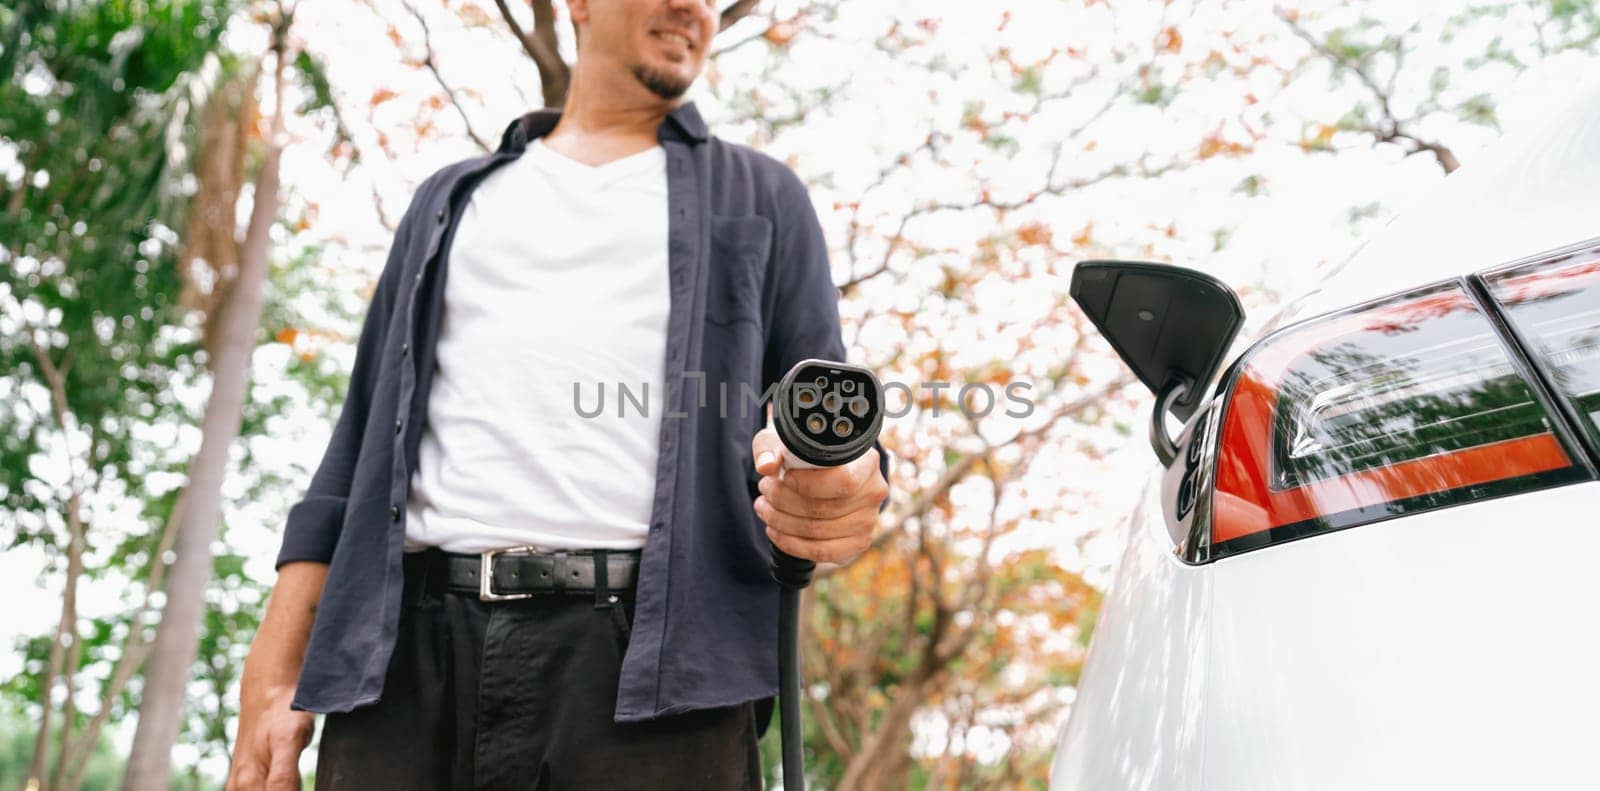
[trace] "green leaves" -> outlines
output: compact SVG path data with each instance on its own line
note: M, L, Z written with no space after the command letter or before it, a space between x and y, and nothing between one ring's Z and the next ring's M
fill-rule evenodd
M1498 129L1500 125L1496 113L1494 97L1486 93L1480 93L1469 97L1458 105L1455 110L1455 114L1464 121Z

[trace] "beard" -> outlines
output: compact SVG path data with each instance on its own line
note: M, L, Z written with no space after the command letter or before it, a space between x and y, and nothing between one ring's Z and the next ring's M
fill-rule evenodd
M668 74L643 65L635 65L632 69L633 74L639 82L654 94L664 100L675 100L682 96L690 86L692 80L683 80Z

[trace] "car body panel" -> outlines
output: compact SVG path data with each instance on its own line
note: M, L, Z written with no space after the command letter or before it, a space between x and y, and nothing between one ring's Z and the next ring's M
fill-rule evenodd
M1600 601L1600 577L1593 570L1600 553L1600 530L1588 515L1600 511L1600 483L1584 483L1432 511L1226 558L1209 565L1213 588L1204 771L1204 789L1470 789L1551 788L1600 785L1600 768L1589 755L1600 739L1600 630L1590 628L1589 603Z
M1203 749L1201 724L1205 665L1193 659L1205 656L1210 604L1209 574L1206 568L1186 565L1177 557L1162 514L1163 485L1159 474L1151 479L1130 521L1128 544L1102 607L1068 726L1062 732L1051 773L1053 787L1083 789L1197 789Z

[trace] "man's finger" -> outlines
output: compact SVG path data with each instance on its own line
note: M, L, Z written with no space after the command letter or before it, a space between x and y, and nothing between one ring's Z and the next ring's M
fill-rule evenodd
M761 475L776 475L781 465L782 443L773 427L768 426L756 434L752 441L753 458L756 472Z
M807 497L799 492L792 482L792 474L786 474L782 479L772 476L763 477L758 484L761 494L773 508L782 513L797 517L812 519L829 519L841 517L868 506L864 495L851 498L828 499Z
M870 533L841 538L821 540L812 540L789 535L768 527L766 532L770 541L789 555L814 561L842 564L849 563L862 554L871 545L871 537Z
M275 739L270 746L271 753L266 785L267 791L301 791L301 779L298 767L298 759L304 744L298 735Z
M875 524L875 511L870 519L855 511L842 517L827 519L815 519L796 516L777 511L763 496L755 500L755 509L758 517L770 528L789 536L810 540L831 540L861 535L870 535Z
M225 791L261 791L265 788L272 745L252 728L242 725L237 738L230 774Z
M226 785L225 791L261 791L265 780L265 769L260 763L251 760L248 764L242 766L236 765ZM241 758L236 756L235 761Z
M877 450L870 447L866 453L847 464L834 467L785 471L785 484L802 496L814 499L853 499L864 493L872 479L880 477Z

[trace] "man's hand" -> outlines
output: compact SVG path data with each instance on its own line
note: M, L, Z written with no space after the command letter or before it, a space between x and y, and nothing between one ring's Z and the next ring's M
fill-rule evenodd
M320 594L325 582L328 565L314 562L290 562L281 567L264 617L254 639L242 673L240 715L226 791L297 791L302 787L297 759L312 737L314 714L290 709Z
M781 470L782 443L771 426L760 431L752 441L756 471L763 476L759 484L761 495L754 502L755 513L767 525L766 534L778 548L792 556L820 562L847 564L861 555L871 545L879 514L878 508L888 493L888 486L879 468L879 454L875 447L848 464L830 468Z
M290 710L290 704L294 691L293 686L260 692L256 700L247 702L247 708L241 714L240 726L227 785L227 791L300 791L301 779L298 765L300 754L311 740L313 729L313 715L309 712Z

